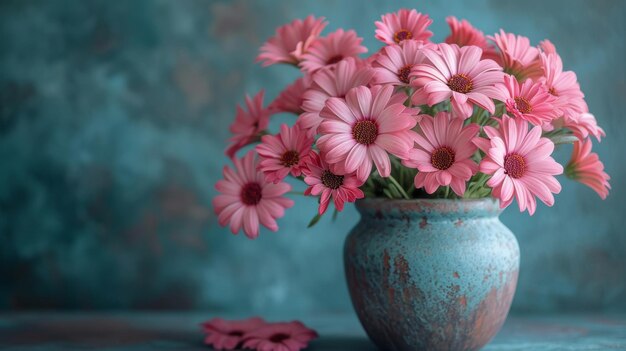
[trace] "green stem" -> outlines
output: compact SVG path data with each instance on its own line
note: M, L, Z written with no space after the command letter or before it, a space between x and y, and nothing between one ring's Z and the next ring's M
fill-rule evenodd
M389 179L396 187L401 194L405 199L410 199L410 198L406 192L393 176L389 175Z

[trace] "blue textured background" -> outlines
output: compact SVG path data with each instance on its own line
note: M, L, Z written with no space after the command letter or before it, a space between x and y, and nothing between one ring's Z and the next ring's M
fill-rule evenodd
M362 1L43 1L7 0L0 2L0 308L202 308L249 312L283 311L291 313L351 311L340 260L344 237L358 219L352 205L332 224L328 218L312 229L304 229L317 208L313 199L298 198L296 207L282 220L280 233L263 232L257 241L249 241L218 226L209 204L226 158L222 152L236 105L245 95L264 87L271 99L299 73L290 67L262 68L252 62L260 45L282 24L311 13L326 17L331 23L326 32L340 27L356 29L372 52L381 45L374 39L374 22L383 13L414 6L434 17L435 40L441 40L449 33L444 18L449 15L465 18L489 34L501 28L529 36L534 43L547 37L555 43L568 69L576 71L590 106L609 136L596 147L613 179L613 191L604 203L588 188L561 178L564 188L552 210L541 205L533 218L509 208L501 218L517 235L523 256L514 311L599 310L626 311L626 168L624 150L626 123L625 29L626 1L474 1L470 2ZM563 162L571 149L565 146L557 157ZM283 115L274 119L273 126L293 118Z

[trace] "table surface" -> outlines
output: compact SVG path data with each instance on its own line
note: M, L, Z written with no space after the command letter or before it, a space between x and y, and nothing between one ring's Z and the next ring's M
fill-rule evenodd
M28 313L0 314L0 350L60 350L75 349L118 350L152 350L156 349L193 350L208 350L202 343L203 336L198 327L198 323L216 316L212 314L181 312L136 312L108 312L104 313ZM626 315L557 315L553 316L510 316L502 330L483 350L626 350ZM315 351L376 351L375 347L367 338L355 317L350 315L329 315L300 319L319 332L320 338L312 342L308 350ZM278 320L272 317L267 320Z

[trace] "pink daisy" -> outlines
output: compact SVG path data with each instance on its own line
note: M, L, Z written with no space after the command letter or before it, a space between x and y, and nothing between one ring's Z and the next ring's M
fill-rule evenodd
M498 93L495 98L505 103L506 108L509 113L517 118L523 119L535 125L541 125L549 122L559 117L560 112L554 105L556 98L550 94L548 92L541 83L535 82L528 78L524 83L520 85L515 77L507 74L505 74L503 83L497 85Z
M412 97L413 103L417 105L427 104L431 106L450 98L454 115L466 118L472 115L474 104L492 113L496 110L492 99L497 92L494 85L501 82L503 75L501 67L491 60L481 60L482 50L475 46L468 46L460 48L455 44L450 45L445 43L438 45L440 52L427 48L421 49L426 58L425 63L414 66L411 75L416 78L411 83L415 86L420 87Z
M312 137L307 137L306 133L300 129L297 125L290 128L286 124L282 124L280 128L280 133L276 135L263 135L261 144L256 146L256 150L260 157L260 161L258 169L264 173L268 182L279 183L290 173L295 177L299 176L308 159L310 150L314 140Z
M398 44L406 40L418 40L424 42L428 42L433 33L427 28L434 22L426 15L418 12L414 9L410 10L406 9L402 9L395 13L389 13L381 16L381 21L376 21L375 24L377 28L375 34L375 38L389 45Z
M237 106L235 119L230 128L230 132L234 134L229 140L231 144L226 150L226 155L233 159L236 152L245 146L260 139L260 133L264 131L268 126L271 113L269 109L263 107L264 90L262 90L252 99L246 95L247 112L239 105Z
M311 80L310 76L306 75L301 77L282 91L279 95L268 107L271 111L280 112L290 112L298 115L303 112L302 107L303 98L305 93L311 84Z
M302 107L304 111L299 118L297 123L311 136L317 134L318 127L322 120L319 114L324 107L326 100L331 97L337 97L344 98L348 91L354 87L368 85L374 75L374 70L353 58L347 58L337 64L333 70L322 70L317 72L313 77L310 89L304 93Z
M308 16L303 20L297 19L288 24L282 26L277 29L274 37L271 38L261 47L260 52L256 60L258 62L263 61L262 66L267 66L279 63L287 63L297 65L301 60L303 56L311 45L318 37L321 32L328 23L324 21L324 17L316 18L312 16Z
M470 124L464 127L464 120L457 118L453 118L449 112L438 112L434 118L428 115L423 115L419 123L418 123L421 131L416 138L417 147L411 150L408 159L403 160L403 164L419 170L415 178L415 188L424 187L427 193L432 194L441 186L450 186L457 195L462 197L466 189L466 182L478 171L478 166L471 158L477 149L472 141L477 135L480 128L477 124Z
M244 335L266 325L266 322L262 319L257 317L247 319L238 321L230 321L219 318L215 318L201 324L204 332L206 334L205 343L211 346L216 350L233 350L240 347L243 340Z
M305 174L304 182L309 186L305 191L305 195L312 195L316 196L320 195L320 203L318 211L320 216L327 210L331 197L335 205L335 208L339 211L343 210L345 202L353 202L364 197L364 193L359 188L364 182L359 180L354 172L347 174L337 174L332 171L330 165L325 162L316 152L311 152L309 161L306 168L301 171Z
M252 331L246 335L243 347L251 349L255 349L259 351L298 351L307 347L310 341L318 337L318 335L314 330L307 328L303 323L296 321L286 323L272 323L259 329Z
M404 94L393 94L394 86L388 85L383 87L377 85L371 89L363 86L351 89L346 95L346 99L334 98L328 99L325 107L320 114L324 119L319 128L321 136L317 141L317 145L326 161L331 164L340 163L346 173L357 172L357 177L361 180L367 179L374 163L381 177L388 177L391 171L390 160L387 152L404 159L412 147L415 133L411 130L416 124L416 119L403 104L405 98Z
M571 159L565 167L565 173L568 177L588 186L592 189L604 200L607 196L611 187L609 183L610 177L604 170L604 166L596 153L591 153L592 145L591 140L587 139L586 141L575 141Z
M507 207L516 198L521 212L527 209L530 214L534 214L536 207L535 196L547 205L552 206L554 202L553 193L559 193L562 188L554 176L563 173L563 167L554 160L551 156L555 146L549 139L541 137L542 129L537 125L528 132L528 123L521 119L511 118L503 114L498 129L485 125L484 130L489 139L475 138L474 142L486 155L479 164L480 172L492 176L486 183L492 190L492 195L500 200L501 208Z
M586 111L586 104L584 100L584 96L577 81L576 73L569 71L563 72L563 66L561 58L555 53L540 55L544 74L539 80L544 86L547 91L556 98L555 105L561 110L563 115L567 117L574 116Z
M423 62L424 58L420 50L424 46L423 42L411 40L409 41L404 41L399 45L393 45L387 46L382 49L381 53L377 55L372 64L376 71L375 80L376 84L390 84L404 86L408 86L410 82L409 77L412 67ZM436 46L433 44L426 44L426 48Z
M357 36L356 32L352 30L344 31L343 29L339 29L325 37L320 38L311 45L307 53L303 55L300 66L304 72L313 72L321 68L326 67L333 66L339 62L349 57L358 57L359 54L367 52L367 47L360 45L363 39Z
M586 139L591 135L592 135L599 141L606 135L604 130L598 126L597 122L594 116L590 113L585 112L580 114L570 116L565 118L564 127L570 129L578 139L582 141Z
M245 234L252 240L259 235L259 223L273 231L277 231L278 227L275 219L283 216L285 209L293 206L294 202L282 196L292 189L288 183L273 184L266 181L263 173L257 172L258 164L254 152L250 151L241 159L234 159L235 171L226 165L223 170L224 179L217 182L215 188L221 193L215 197L212 202L220 224L224 226L229 222L231 232L236 235L242 227Z
M494 41L500 53L500 58L499 62L502 66L505 72L513 75L521 81L527 78L539 78L543 73L539 56L539 50L535 47L531 46L528 38L523 36L515 35L511 33L506 33L501 29L499 34L494 34L494 36L488 36L488 38Z
M496 59L498 56L494 46L489 43L483 32L472 26L468 21L464 19L460 21L455 16L450 16L445 19L451 30L451 34L445 39L445 43L458 45L459 47L470 46L477 46L483 50L482 59Z

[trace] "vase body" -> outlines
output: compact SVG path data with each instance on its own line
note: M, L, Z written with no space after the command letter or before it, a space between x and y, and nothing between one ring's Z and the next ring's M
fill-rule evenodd
M506 319L516 287L519 267L519 248L515 236L499 219L500 208L492 199L466 200L422 199L408 200L365 199L356 202L362 218L347 237L344 249L344 261L349 290L354 308L368 336L381 350L398 351L429 350L477 350L486 345L499 330Z

